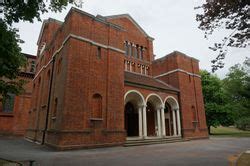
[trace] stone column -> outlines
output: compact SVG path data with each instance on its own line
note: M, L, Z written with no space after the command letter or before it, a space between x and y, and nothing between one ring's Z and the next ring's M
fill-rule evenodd
M147 136L147 124L146 111L146 105L144 105L143 108L143 113L142 111L143 117L143 137L146 138Z
M176 110L177 116L177 124L178 132L178 136L182 135L181 134L181 130L180 117L179 109Z
M158 136L161 136L161 124L160 113L160 109L157 109L157 126L158 132L157 130Z
M162 126L162 135L163 137L166 136L165 122L165 117L164 108L161 108L161 118L162 124L161 122Z
M173 124L174 136L176 136L177 135L176 122L175 110L172 110Z
M140 107L138 110L138 115L139 123L138 121L139 125L139 137L142 137L143 130L143 126L142 121L143 123L142 116L142 111L143 107Z

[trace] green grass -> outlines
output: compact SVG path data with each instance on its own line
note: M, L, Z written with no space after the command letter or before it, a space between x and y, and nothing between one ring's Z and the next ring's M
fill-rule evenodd
M216 127L218 128L211 127L211 135L216 136L225 136L240 137L250 137L250 131L246 131L240 130L234 127L225 127L219 126L221 127Z

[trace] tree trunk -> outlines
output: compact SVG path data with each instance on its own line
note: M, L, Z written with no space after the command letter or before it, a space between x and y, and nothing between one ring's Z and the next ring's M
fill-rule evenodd
M211 134L211 126L208 126L208 132L210 136Z

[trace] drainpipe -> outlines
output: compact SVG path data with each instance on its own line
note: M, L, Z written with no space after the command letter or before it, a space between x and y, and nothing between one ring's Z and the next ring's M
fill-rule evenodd
M45 127L43 133L42 139L42 143L41 144L43 145L45 141L45 136L48 126L49 111L50 105L51 96L52 86L53 79L54 69L55 60L55 56L51 57L53 58L52 61L52 68L50 82L49 87L48 100L47 105L46 116Z
M180 130L181 134L181 137L184 138L184 130L183 126L184 128L183 124L182 111L182 104L180 95L180 91L178 93L179 109L180 119L181 132Z

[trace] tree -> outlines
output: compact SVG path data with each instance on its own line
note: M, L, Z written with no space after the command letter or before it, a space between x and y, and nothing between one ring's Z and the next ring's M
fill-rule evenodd
M225 92L229 99L228 103L230 106L232 110L231 110L234 115L234 120L236 124L236 126L240 126L237 124L241 124L241 129L245 129L243 125L249 125L250 127L250 58L246 58L246 59L243 64L244 65L238 64L237 64L230 68L229 72L226 77L223 81L223 87L225 91Z
M222 85L222 81L215 75L213 75L208 72L204 70L201 71L202 89L204 98L205 108L206 117L209 134L211 134L210 130L211 126L216 127L220 125L224 125L227 126L232 124L233 122L233 118L231 114L228 110L227 103L227 99L223 90Z
M21 92L24 81L22 80L17 80L18 73L20 68L26 64L24 55L21 54L21 49L18 44L23 42L19 37L18 33L18 29L12 27L12 23L18 23L20 20L32 22L36 17L40 22L40 15L51 10L55 12L61 12L63 8L69 4L69 3L73 3L78 6L82 5L80 0L77 5L74 0L53 0L49 3L42 0L5 0L0 2L0 13L3 13L3 17L0 20L0 94L4 99L8 93L12 93L17 94Z
M19 80L15 79L17 78L20 67L21 66L25 65L25 57L20 53L21 49L18 45L18 41L19 39L16 33L15 29L8 28L6 24L1 20L0 21L0 79L0 93L4 99L6 97L8 93L12 93L17 94L22 91L22 86L24 82L23 80Z
M196 19L199 23L199 29L205 31L205 38L213 33L215 29L219 29L223 28L232 31L230 35L225 37L220 43L215 43L213 47L208 47L212 50L218 52L218 56L212 61L212 70L213 72L220 68L224 67L223 59L224 59L227 52L227 47L246 47L249 43L250 32L248 31L249 25L248 21L249 19L249 14L248 12L250 4L250 0L207 0L204 4L195 8L196 9L201 9L203 10L202 14L197 14Z

